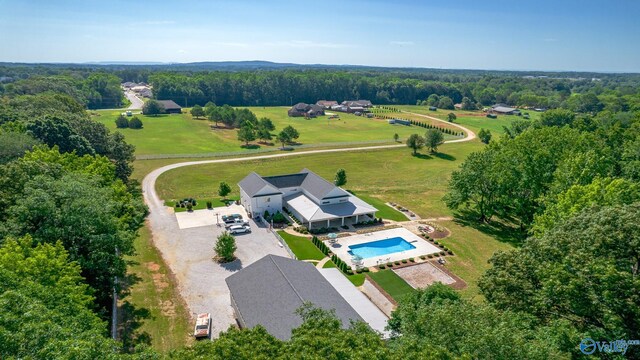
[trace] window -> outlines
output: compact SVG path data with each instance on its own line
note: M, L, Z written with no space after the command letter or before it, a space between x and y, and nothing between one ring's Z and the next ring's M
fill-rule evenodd
M270 198L268 197L266 200L266 202L270 202Z
M322 204L328 204L331 202L329 201L323 201Z
M349 200L345 199L342 199L338 201L342 203L342 202L346 202Z

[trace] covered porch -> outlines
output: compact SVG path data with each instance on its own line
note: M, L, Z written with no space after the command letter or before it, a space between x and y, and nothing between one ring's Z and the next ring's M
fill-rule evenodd
M337 227L353 225L359 222L374 220L377 209L354 196L349 197L348 201L332 204L322 205L318 205L303 194L298 194L290 198L284 200L284 204L290 212L302 222L309 230L314 229Z

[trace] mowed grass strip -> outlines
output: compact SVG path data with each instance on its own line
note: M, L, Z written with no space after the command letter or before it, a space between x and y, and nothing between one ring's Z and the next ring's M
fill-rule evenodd
M397 301L401 300L405 296L415 291L408 283L395 273L391 270L380 270L382 271L372 272L368 275L383 289L392 297Z
M278 233L285 241L289 247L293 252L299 260L321 260L326 256L313 244L309 238L292 235L284 231L278 231Z
M357 196L377 209L376 216L385 219L397 221L407 221L408 219L404 214L397 210L389 206L382 200L374 196L362 195L357 194Z
M139 235L134 242L136 255L124 257L128 263L128 271L129 284L128 293L120 302L122 311L127 313L126 317L129 321L125 326L124 336L135 337L142 339L147 338L153 348L161 352L167 352L174 349L181 348L192 342L191 331L192 331L190 314L186 308L178 291L176 283L160 254L153 244L151 234L147 226L139 230Z

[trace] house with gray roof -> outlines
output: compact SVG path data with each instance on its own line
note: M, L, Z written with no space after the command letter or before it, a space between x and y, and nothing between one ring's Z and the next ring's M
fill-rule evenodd
M274 255L268 255L225 279L230 291L231 302L238 324L243 328L251 328L261 324L271 335L282 340L290 340L292 329L299 327L302 323L301 317L296 314L296 310L308 302L319 308L327 310L334 310L336 315L342 322L343 327L348 327L351 321L364 321L356 311L338 292L312 264Z
M179 114L182 112L182 108L176 103L172 100L157 100L158 102L159 103L163 105L166 114L174 114L176 113Z
M253 217L260 216L266 211L272 214L285 208L310 229L314 228L343 226L347 223L355 223L373 219L377 209L353 195L305 168L300 173L283 175L262 177L253 171L238 183L240 190L240 200L249 215Z
M296 103L292 108L288 110L288 116L293 117L302 117L311 118L319 116L324 115L324 107L316 104Z
M492 107L491 111L495 113L509 115L519 115L520 111L517 109L504 104L497 104L493 106Z

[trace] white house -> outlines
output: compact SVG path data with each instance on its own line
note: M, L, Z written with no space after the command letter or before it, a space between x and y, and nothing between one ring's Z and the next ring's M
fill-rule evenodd
M306 168L299 173L275 176L263 177L254 172L250 173L238 184L240 189L241 203L252 217L261 216L266 211L273 213L287 209L310 229L315 225L315 227L332 227L345 225L345 222L354 223L373 219L377 209L353 195L329 182Z

